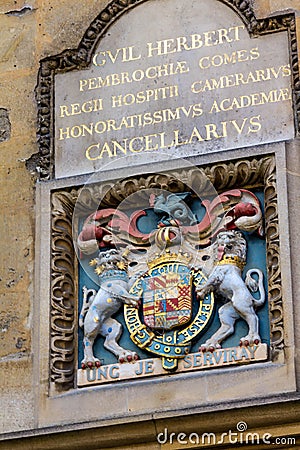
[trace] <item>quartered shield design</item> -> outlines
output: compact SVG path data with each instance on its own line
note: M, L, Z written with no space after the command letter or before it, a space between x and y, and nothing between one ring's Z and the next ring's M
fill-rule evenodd
M192 314L192 278L188 267L181 264L167 264L154 269L142 280L143 302L143 310L144 322L150 329L165 330L169 330L185 324L190 321Z

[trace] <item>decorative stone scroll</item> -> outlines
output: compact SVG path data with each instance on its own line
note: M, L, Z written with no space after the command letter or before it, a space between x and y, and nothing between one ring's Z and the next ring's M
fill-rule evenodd
M78 295L77 290L78 278L73 247L72 226L72 216L75 205L84 215L88 211L92 212L99 208L99 199L102 198L100 208L117 207L121 202L133 193L147 189L163 189L170 192L177 193L187 192L192 185L200 182L196 168L177 170L170 173L144 175L137 177L131 177L116 183L110 182L94 185L86 185L82 188L76 188L52 192L52 252L51 275L52 282L51 291L51 352L50 356L51 380L59 387L65 389L74 386L75 367L77 366L76 356ZM268 292L271 334L271 359L275 361L284 350L284 319L283 314L278 226L275 161L273 156L245 159L227 163L219 163L201 168L206 177L200 177L204 180L200 191L204 193L210 182L219 194L237 186L241 189L263 189L265 196L265 229L267 249Z
M75 254L72 236L72 215L74 207L74 200L67 192L53 193L52 200L51 264L51 317L50 321L51 333L51 353L50 362L51 380L63 384L67 386L72 385L74 377L74 371L76 340L75 336L76 324L75 320L76 314L75 310L77 301L76 296L76 273Z
M76 70L86 69L90 64L98 43L112 25L125 13L146 2L145 0L118 0L110 3L93 21L85 33L77 49L66 50L59 55L46 58L41 61L38 84L36 94L38 109L38 139L39 151L27 161L27 168L43 181L54 177L55 154L54 135L54 75ZM295 19L292 14L287 14L262 20L255 19L251 1L238 0L223 0L222 2L235 11L240 16L251 36L257 36L283 30L288 30L290 43L290 56L293 87L293 97L296 133L300 132L299 118L300 114L300 87L298 63Z

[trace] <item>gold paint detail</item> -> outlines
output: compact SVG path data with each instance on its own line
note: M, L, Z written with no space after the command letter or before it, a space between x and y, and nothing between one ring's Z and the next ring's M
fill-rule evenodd
M217 261L215 264L219 266L220 265L224 265L229 264L234 265L243 270L246 264L247 263L237 256L224 255L224 256L221 261Z
M91 260L90 260L89 264L90 266L94 266L98 264L98 262L96 258Z
M171 253L171 252L167 250L164 254L157 257L151 261L147 263L149 268L152 269L157 266L166 263L174 262L179 264L181 263L186 265L192 260L192 256L187 253L184 254L180 252L176 253Z
M285 344L284 313L282 295L281 259L279 242L278 203L277 194L275 157L268 156L245 158L230 162L223 162L212 164L203 168L175 170L162 176L155 174L131 177L117 182L113 181L84 186L88 196L79 196L81 188L63 189L52 192L51 255L51 277L50 330L52 338L50 348L50 379L62 389L68 389L74 387L75 375L75 363L70 365L70 361L75 361L76 319L77 292L76 288L78 278L76 264L70 264L75 258L72 235L72 216L76 202L81 209L95 210L99 207L98 198L102 198L101 208L117 206L134 192L149 188L167 189L173 193L186 192L193 183L198 170L202 170L206 177L197 178L199 184L198 188L205 195L210 192L206 180L213 184L217 192L222 192L236 187L248 189L264 188L265 194L266 249L268 265L268 302L270 315L271 353L271 360L276 361L283 352ZM68 302L61 302L61 291L66 291L68 295ZM64 348L56 344L64 341ZM205 238L200 234L199 238Z

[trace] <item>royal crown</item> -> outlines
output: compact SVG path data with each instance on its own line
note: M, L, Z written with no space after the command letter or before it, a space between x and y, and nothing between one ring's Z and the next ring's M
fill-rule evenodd
M222 259L222 260L216 262L215 264L218 265L224 265L229 264L234 265L243 270L246 264L246 262L239 257L235 255L234 256L228 255L224 255Z
M123 279L127 281L128 281L127 266L127 264L121 261L117 262L114 267L108 267L103 264L99 264L99 260L96 258L90 261L89 265L92 266L96 266L95 271L94 269L95 273L99 276L99 278L102 282L106 280L107 279Z
M172 252L168 249L162 254L156 253L156 257L150 261L147 262L148 267L151 269L161 264L171 263L172 262L181 263L187 265L189 264L192 259L192 256L188 253L184 253L180 251L178 253Z

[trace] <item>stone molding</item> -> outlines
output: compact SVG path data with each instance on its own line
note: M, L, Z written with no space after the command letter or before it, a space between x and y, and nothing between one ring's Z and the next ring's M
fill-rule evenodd
M277 202L276 174L275 159L272 155L239 160L227 163L217 163L200 169L206 175L199 180L198 169L192 168L172 171L171 173L142 175L138 177L131 177L118 182L110 181L100 184L84 186L84 196L82 187L69 188L52 192L51 267L51 286L50 325L51 330L50 355L50 377L52 382L64 390L74 386L76 365L77 307L77 280L78 280L72 236L72 214L76 205L76 210L81 210L86 214L88 210L92 212L99 208L99 198L103 198L100 207L116 206L131 194L144 189L155 188L168 190L172 192L181 192L186 191L197 184L197 189L204 193L210 181L218 193L235 187L251 189L260 188L264 190L265 198L265 227L267 251L268 291L271 337L271 360L275 362L283 355L284 347L284 323L282 297L279 232Z
M92 448L97 443L101 443L101 449L129 450L133 448L137 450L158 450L162 448L157 441L157 435L167 427L171 430L176 430L180 427L180 431L189 435L196 431L200 434L210 432L216 433L217 440L221 440L221 435L231 429L239 422L241 417L246 417L250 433L258 433L261 438L265 432L275 437L295 437L297 444L299 440L300 403L298 397L281 395L281 398L275 397L270 405L270 399L265 399L265 403L258 406L255 402L250 405L233 407L227 404L225 408L215 408L205 414L195 411L185 411L178 415L161 418L155 416L145 420L139 420L129 423L115 423L111 425L96 423L88 423L86 427L78 427L78 423L71 425L62 425L2 435L0 439L0 450L23 450L48 450L54 447L54 441L56 450L70 450L70 444L83 449L88 447ZM255 443L255 449L260 450L266 449L266 443ZM178 449L178 442L174 441L173 445L168 444L168 450ZM249 449L254 448L251 439L246 448L246 441L244 448ZM197 446L198 449L207 449L207 443ZM276 423L273 422L276 416Z
M94 19L86 31L77 49L68 49L57 55L48 57L41 60L36 91L36 98L38 110L38 125L37 138L39 150L26 161L26 165L29 171L41 180L54 179L54 113L53 109L54 99L54 77L56 73L62 73L74 70L79 70L88 67L98 42L110 26L122 15L147 0L114 0ZM291 14L284 14L280 16L263 19L256 19L252 6L252 0L220 0L235 11L246 25L250 35L255 36L284 30L288 30L290 41L290 54L294 92L294 103L295 125L296 133L300 134L300 84L298 60L295 16Z

